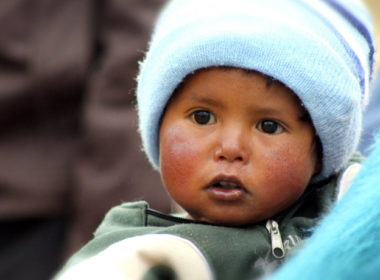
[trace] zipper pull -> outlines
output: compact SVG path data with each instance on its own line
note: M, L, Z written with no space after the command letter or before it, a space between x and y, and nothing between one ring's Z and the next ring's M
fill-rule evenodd
M266 224L266 227L270 234L271 238L272 254L276 259L280 259L284 258L285 254L285 250L282 241L281 235L278 224L276 221L272 220L268 220Z

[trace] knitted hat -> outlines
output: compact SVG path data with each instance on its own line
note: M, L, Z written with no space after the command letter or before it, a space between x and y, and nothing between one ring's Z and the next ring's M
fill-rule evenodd
M159 124L165 107L173 92L184 78L198 69L214 66L227 66L255 70L278 80L285 84L296 93L310 114L317 134L321 141L323 149L322 170L317 179L325 178L340 169L348 160L356 148L360 137L362 110L368 99L369 88L374 62L374 50L373 33L370 16L360 0L180 0L174 0L169 3L162 12L157 24L145 59L141 65L138 81L137 96L139 119L139 127L145 152L153 165L157 168L159 164Z

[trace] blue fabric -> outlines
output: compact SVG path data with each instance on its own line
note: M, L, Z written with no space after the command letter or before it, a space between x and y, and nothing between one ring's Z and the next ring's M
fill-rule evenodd
M143 147L153 165L158 169L159 163L158 134L160 121L165 107L173 92L185 77L199 69L214 66L228 66L256 70L281 81L296 93L310 114L317 133L321 140L323 148L322 172L315 180L325 178L339 170L349 159L357 147L361 130L362 108L366 102L373 61L373 45L371 20L364 6L357 0L332 1L298 0L174 0L169 3L162 13L158 21L145 59L141 64L138 80L137 96L139 119L139 129L142 137Z
M375 82L374 87L371 94L371 99L364 113L363 118L363 130L359 146L359 149L362 154L366 156L369 154L370 148L373 143L375 139L374 137L377 132L380 132L380 75L377 75Z
M340 12L348 21L350 21L354 28L355 27L360 32L367 41L370 47L369 57L370 61L370 65L374 66L374 53L375 51L373 34L369 31L367 25L362 22L363 18L359 19L356 14L354 16L355 9L351 9L352 11L346 8L344 4L339 1L333 0L324 0L327 2Z
M297 255L286 264L270 279L274 280L293 279L332 279L336 280L365 279L379 279L380 273L380 260L379 256L380 246L380 134L378 134L375 148L366 161L351 187L328 216L324 218L312 237L306 243L304 248L299 251Z

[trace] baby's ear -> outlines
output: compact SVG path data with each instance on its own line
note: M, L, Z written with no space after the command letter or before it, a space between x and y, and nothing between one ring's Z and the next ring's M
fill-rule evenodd
M316 160L316 164L315 164L313 176L317 175L321 172L322 168L322 160L321 158L317 156Z
M317 162L316 163L314 173L313 175L315 175L319 174L322 170L322 158L323 160L322 144L320 138L317 136L315 136L313 143L313 149L315 149L316 157Z
M315 171L315 175L319 174L322 170L322 161L320 157L319 159L318 157L316 166Z

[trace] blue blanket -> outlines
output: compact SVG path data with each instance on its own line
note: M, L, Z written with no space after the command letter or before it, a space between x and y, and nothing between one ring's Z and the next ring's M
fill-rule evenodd
M352 186L327 217L325 217L317 228L314 234L300 252L269 279L273 280L294 279L332 279L336 280L343 279L380 279L380 133L374 145L373 150L363 165L361 170L355 179Z

